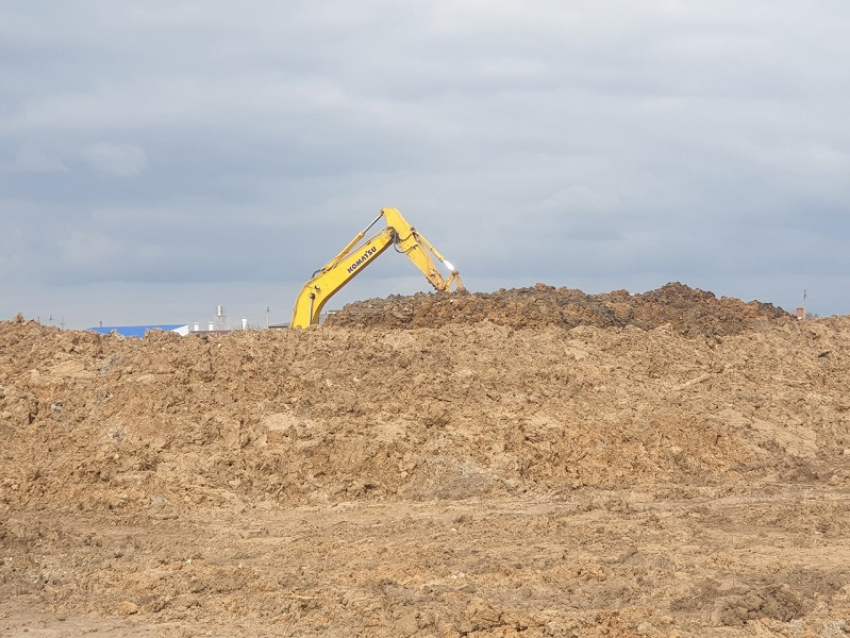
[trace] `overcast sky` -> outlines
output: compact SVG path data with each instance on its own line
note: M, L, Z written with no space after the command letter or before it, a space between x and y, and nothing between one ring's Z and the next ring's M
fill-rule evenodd
M674 280L721 295L772 303L793 312L807 291L807 310L823 316L850 312L850 3L839 1L516 0L344 1L55 1L5 0L0 12L0 320L18 314L68 328L139 323L208 323L222 304L233 327L244 317L257 326L288 321L300 286L387 206L396 207L458 268L469 290L486 292L541 283L597 293L621 289L644 293ZM427 280L402 256L389 251L327 304L332 309L353 300L430 290Z

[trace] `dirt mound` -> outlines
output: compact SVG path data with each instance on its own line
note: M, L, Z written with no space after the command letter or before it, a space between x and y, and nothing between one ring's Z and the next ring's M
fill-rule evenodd
M815 419L805 396L814 391L822 397L817 411L837 414L846 404L843 382L829 375L843 366L845 354L823 324L780 323L768 330L696 339L670 327L652 330L579 327L568 331L548 326L517 330L488 322L412 331L369 331L331 326L305 331L267 331L185 338L169 333L152 333L143 340L57 330L22 321L0 323L3 344L0 395L5 470L0 498L7 504L89 508L148 508L152 503L225 504L245 497L289 504L357 499L452 499L523 490L569 490L583 486L617 487L645 483L706 484L735 477L776 475L791 478L816 464L822 452L850 442L834 438L835 421Z
M651 293L590 296L548 287L446 298L431 294L353 305L325 325L304 330L265 330L183 337L158 331L140 339L48 328L20 318L0 324L0 634L72 635L67 628L107 635L614 636L845 635L840 620L850 612L850 555L843 543L850 520L850 407L845 386L850 368L850 316L801 322L768 305L743 303L673 284ZM389 311L381 329L361 327L379 306Z
M792 316L776 306L755 301L748 303L729 297L717 298L713 293L687 287L679 283L670 283L657 290L631 296L626 290L598 295L588 295L579 290L559 288L538 284L531 288L503 290L493 293L447 294L420 294L412 296L392 296L386 299L373 299L349 304L326 320L329 325L380 329L439 327L451 324L467 324L484 321L515 328L554 326L570 329L580 325L605 328L633 326L646 330L669 324L675 330L688 335L733 335L758 326L790 320Z

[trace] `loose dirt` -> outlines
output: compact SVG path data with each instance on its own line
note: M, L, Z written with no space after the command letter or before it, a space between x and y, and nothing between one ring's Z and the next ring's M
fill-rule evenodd
M594 295L546 286L484 294L394 297L351 304L316 328L180 336L157 332L140 339L48 328L20 317L0 323L0 636L60 636L591 636L847 636L850 620L850 317L797 321L779 308L670 284L651 293Z

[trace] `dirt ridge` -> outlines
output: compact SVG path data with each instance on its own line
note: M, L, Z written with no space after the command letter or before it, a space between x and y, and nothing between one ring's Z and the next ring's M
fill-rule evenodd
M184 336L154 331L143 339L62 330L18 317L0 324L0 634L80 635L97 629L101 635L438 636L843 636L850 616L850 552L844 531L850 523L850 316L798 321L776 308L671 284L651 293L594 295L544 286L461 297L426 295L355 303L323 325L304 330L267 330Z
M631 294L624 290L593 295L574 289L537 284L532 287L497 291L493 293L448 294L422 293L410 296L391 296L385 299L372 299L351 303L326 319L330 325L379 329L438 327L450 324L469 324L486 321L505 326L525 329L550 325L569 329L582 325L606 328L634 326L648 331L666 324L687 335L732 335L760 326L792 320L791 314L773 305L756 301L745 303L733 297L716 297L712 292L691 288L678 282L671 282L658 289L643 293Z

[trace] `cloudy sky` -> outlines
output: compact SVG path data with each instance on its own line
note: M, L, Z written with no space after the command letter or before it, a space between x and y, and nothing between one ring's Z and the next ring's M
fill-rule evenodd
M300 1L55 1L5 0L0 9L0 320L18 314L68 328L135 323L207 323L222 304L231 325L275 323L288 321L300 286L387 206L397 207L460 271L469 290L487 292L542 283L597 293L620 289L643 293L673 281L747 301L758 299L794 311L807 291L807 310L823 316L850 312L850 4L842 0L693 0L560 0ZM329 309L357 299L430 290L425 278L403 257L389 251L328 303Z

